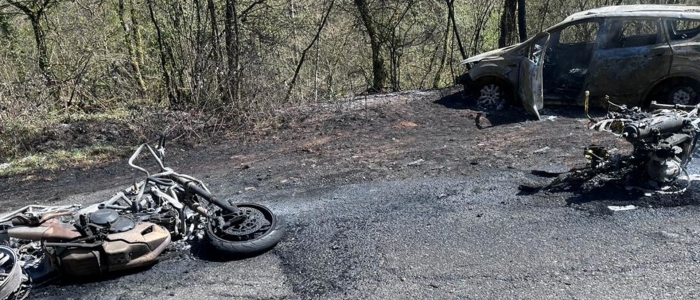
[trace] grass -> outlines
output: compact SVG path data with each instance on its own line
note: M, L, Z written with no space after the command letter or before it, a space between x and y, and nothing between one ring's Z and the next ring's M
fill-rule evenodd
M130 147L120 146L118 141L97 141L93 143L82 142L78 143L69 139L57 129L77 123L90 124L90 132L71 133L75 135L83 135L87 140L104 128L104 124L126 124L127 127L134 123L127 109L116 109L97 113L51 113L37 112L33 114L20 114L0 116L0 176L24 174L45 170L58 170L67 168L86 167L102 164L124 153ZM124 132L126 141L133 138L133 132ZM69 131L74 129L70 127Z
M89 147L67 151L68 150L55 150L44 153L31 154L19 159L0 164L0 176L5 176L23 174L44 170L53 171L68 168L85 168L110 162L114 158L125 154L131 150L131 147L118 147L107 145L94 145Z

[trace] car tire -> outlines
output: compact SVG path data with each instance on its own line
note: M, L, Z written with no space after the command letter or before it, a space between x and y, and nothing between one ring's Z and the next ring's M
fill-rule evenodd
M700 85L694 82L683 81L675 84L670 87L667 94L664 98L667 105L668 104L697 105L700 99Z
M489 109L494 109L499 110L504 108L513 103L513 92L511 86L503 79L492 77L478 79L472 87L472 97L477 105Z

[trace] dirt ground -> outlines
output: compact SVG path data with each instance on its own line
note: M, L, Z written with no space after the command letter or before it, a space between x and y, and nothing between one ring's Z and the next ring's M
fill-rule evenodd
M224 178L240 191L256 189L262 186L283 187L289 185L315 186L319 187L384 179L388 180L478 172L483 168L535 169L562 171L584 164L583 148L593 142L623 149L628 146L623 142L607 134L586 130L587 120L581 118L583 113L581 108L547 108L542 111L544 121L535 121L520 108L488 112L467 104L461 97L459 87L425 92L408 92L346 99L331 105L292 109L285 113L285 125L280 129L261 135L240 135L236 139L213 141L190 148L168 147L168 163L177 169L206 178ZM2 211L30 203L50 204L70 195L128 184L133 179L124 159L87 170L74 169L0 178L0 185L6 187Z

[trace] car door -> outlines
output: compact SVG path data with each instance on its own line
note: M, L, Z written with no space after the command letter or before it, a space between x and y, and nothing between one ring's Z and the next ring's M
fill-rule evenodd
M599 30L602 26L602 20L595 18L575 21L567 23L550 31L550 41L543 70L544 82L544 96L549 103L570 104L578 98L584 87L586 78Z
M536 116L538 120L540 119L539 110L543 108L543 79L542 70L544 63L544 57L549 41L550 35L545 32L538 35L528 47L526 56L521 59L519 73L519 94L526 111Z
M591 63L590 73L586 85L592 96L600 96L607 95L621 100L625 98L638 99L650 85L668 74L673 56L672 50L662 30L662 25L660 19L638 18L612 18L605 21L603 34L599 39ZM638 106L641 103L629 103Z

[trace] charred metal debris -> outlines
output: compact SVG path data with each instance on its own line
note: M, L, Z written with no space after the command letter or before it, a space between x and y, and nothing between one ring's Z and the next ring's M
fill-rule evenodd
M647 195L656 194L672 194L683 193L697 177L690 173L687 168L695 153L700 131L698 125L700 121L699 111L700 106L678 105L666 105L652 102L648 113L637 107L629 108L624 105L617 105L610 102L609 111L605 117L597 120L589 117L592 123L589 129L609 132L631 143L634 149L628 154L617 153L617 149L610 149L597 145L591 145L585 148L583 153L587 163L585 167L574 169L562 174L543 174L543 172L532 172L538 175L560 175L543 189L550 191L572 191L576 189L587 190L612 184L624 186L628 190L640 190Z

